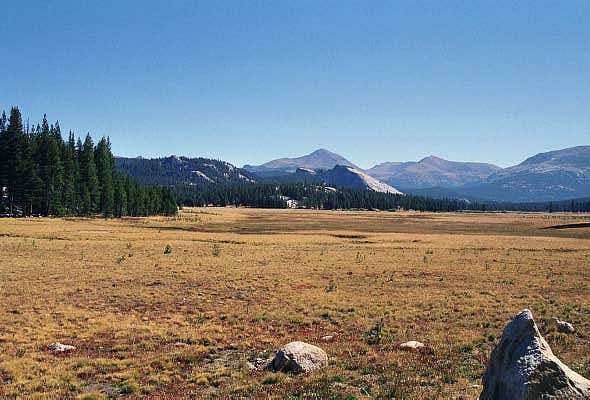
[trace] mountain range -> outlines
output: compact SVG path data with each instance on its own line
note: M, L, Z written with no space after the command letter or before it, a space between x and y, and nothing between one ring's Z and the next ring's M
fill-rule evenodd
M504 168L486 163L449 161L435 156L429 156L418 161L400 162L384 162L366 170L360 168L342 156L322 148L301 157L276 159L260 165L245 165L242 169L224 161L202 158L170 157L154 159L134 158L116 158L116 165L119 170L146 183L177 185L303 182L338 187L361 188L390 193L406 193L441 198L456 198L470 200L502 202L531 202L556 201L590 196L590 146L579 146L537 154L512 167Z
M484 180L461 188L462 193L496 201L525 202L534 201L551 201L590 196L590 146L578 146L566 149L541 153L529 158L517 165L497 171L490 175Z
M449 161L433 156L429 156L417 162L387 162L379 164L367 170L368 174L389 184L406 188L454 187L460 186L481 181L492 174L501 170L501 168L495 165L483 163Z

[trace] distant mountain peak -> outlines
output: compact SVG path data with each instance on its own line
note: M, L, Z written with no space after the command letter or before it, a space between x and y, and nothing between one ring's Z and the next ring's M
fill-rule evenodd
M564 149L541 153L528 158L520 164L501 170L489 176L486 180L462 189L466 193L490 200L519 202L565 200L573 198L590 196L590 146L577 146Z
M431 161L444 161L446 162L447 160L441 158L433 155L432 155L425 157L419 161L419 163Z
M334 168L337 165L347 165L355 168L360 169L348 160L340 155L323 148L320 148L306 155L292 158L281 158L270 161L258 166L249 165L245 165L244 168L263 176L268 176L286 173L294 173L298 168L302 168L315 170L322 169L326 170Z
M468 183L477 182L502 169L499 167L491 164L468 162L449 161L436 156L431 155L416 162L388 162L379 164L366 171L370 175L396 187L407 188L450 187L458 187Z

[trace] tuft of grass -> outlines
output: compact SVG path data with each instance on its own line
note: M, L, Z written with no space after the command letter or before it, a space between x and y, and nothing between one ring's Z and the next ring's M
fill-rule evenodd
M331 292L335 291L337 287L335 281L333 277L331 277L329 281L328 285L326 288L326 292Z

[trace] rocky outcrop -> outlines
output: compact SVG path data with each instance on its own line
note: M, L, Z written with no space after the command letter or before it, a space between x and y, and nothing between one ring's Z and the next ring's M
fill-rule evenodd
M313 372L319 370L327 366L328 362L328 358L326 352L318 347L304 342L296 341L287 344L277 352L272 362L272 367L275 371L294 372L292 373Z
M480 400L522 400L545 399L590 399L590 381L570 369L557 358L541 335L530 311L525 309L514 317L505 327L500 341L493 351L483 379L483 390L480 396Z

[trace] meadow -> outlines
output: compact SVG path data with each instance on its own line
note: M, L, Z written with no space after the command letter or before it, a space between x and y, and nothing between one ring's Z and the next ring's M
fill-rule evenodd
M524 308L530 308L538 323L553 316L573 323L576 334L551 333L544 336L555 354L578 373L590 378L590 216L578 214L507 213L446 213L186 208L175 217L154 217L135 219L34 218L0 219L0 399L102 399L111 397L179 399L187 398L326 399L477 399L489 355L509 318ZM250 369L246 362L271 357L278 348L295 339L321 346L329 355L329 366L320 373L297 375ZM45 347L55 341L76 346L76 351L56 356ZM397 344L411 340L422 341L427 347L418 352L400 350ZM333 335L333 341L322 342L321 337Z

